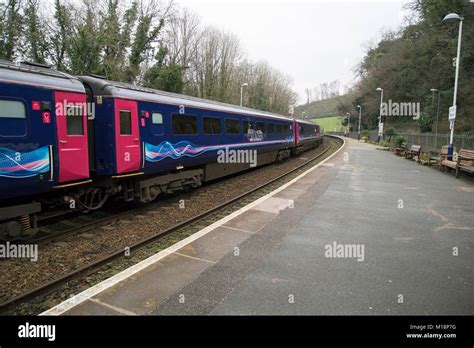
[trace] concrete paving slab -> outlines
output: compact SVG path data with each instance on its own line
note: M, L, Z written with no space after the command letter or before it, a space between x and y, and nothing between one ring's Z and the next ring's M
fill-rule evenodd
M303 183L299 181L294 183L289 186L288 187L288 188L301 190L306 191L312 186L312 183Z
M212 265L212 263L205 261L176 254L170 254L170 255L135 275L106 290L95 297L102 302L118 307L137 314L146 314L156 309L157 305L167 298L173 295L183 286L194 279L198 277L201 272Z
M185 246L179 250L179 254L211 261L216 262L228 253L232 253L237 246L243 241L250 237L250 233L226 227L219 227L208 234Z
M288 199L276 197L275 196L265 200L265 201L255 206L254 209L259 211L277 214L281 211L286 209L294 203L292 201Z
M280 198L288 200L295 200L303 194L304 194L305 191L297 189L292 189L289 188L285 189L276 194L274 197Z
M257 232L273 219L278 214L269 212L262 211L251 209L222 225L225 226L250 232Z
M79 316L86 315L115 315L113 316L122 315L127 315L124 312L111 307L112 306L106 306L98 302L89 299L75 307L64 313L64 315L75 315Z

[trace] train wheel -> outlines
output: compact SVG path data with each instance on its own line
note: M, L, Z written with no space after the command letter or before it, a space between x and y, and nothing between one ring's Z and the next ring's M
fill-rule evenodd
M18 239L20 238L22 229L20 224L16 221L12 221L14 220L0 224L0 238L3 240L13 240Z

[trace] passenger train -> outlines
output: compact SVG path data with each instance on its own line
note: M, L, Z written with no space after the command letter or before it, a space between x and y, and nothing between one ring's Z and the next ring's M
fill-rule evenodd
M150 202L163 193L171 193L187 187L199 187L202 183L249 169L249 163L231 163L218 160L219 150L256 151L258 166L282 160L319 145L322 141L319 127L312 123L252 109L110 81L98 76L72 76L38 64L28 63L16 64L0 60L0 239L23 238L35 233L37 225L36 218L38 213L61 207L86 211L100 209L109 198L127 201Z

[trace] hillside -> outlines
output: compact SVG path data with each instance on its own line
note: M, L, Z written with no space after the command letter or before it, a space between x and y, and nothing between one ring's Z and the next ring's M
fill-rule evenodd
M320 117L337 116L341 114L338 108L342 105L347 103L351 98L347 95L344 95L320 101L316 101L309 104L301 105L295 108L295 115L300 118L304 111L307 119L311 119Z

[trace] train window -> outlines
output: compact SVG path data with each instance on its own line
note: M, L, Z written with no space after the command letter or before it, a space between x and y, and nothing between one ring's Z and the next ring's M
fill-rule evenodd
M266 126L266 133L275 133L275 124L271 123L267 123Z
M154 135L161 135L164 133L163 120L163 116L161 113L153 112L152 115L152 120L150 128L151 133Z
M226 130L226 134L240 134L240 124L239 120L235 119L227 119L225 120Z
M77 106L67 105L66 108L66 116L65 114L66 119L67 135L84 135L84 127L83 110L81 106Z
M253 127L252 122L248 121L243 121L243 129L245 133L248 133L248 129L253 130Z
M163 117L161 113L152 113L152 123L155 124L163 124Z
M0 100L0 118L17 118L22 119L26 118L26 111L25 106L22 102L18 101L6 100Z
M14 100L0 100L0 136L25 136L27 132L26 107L24 103L20 101Z
M120 134L123 135L131 135L132 133L131 113L130 111L124 110L120 110Z
M279 133L279 134L283 133L283 128L282 124L276 124L275 127L275 133Z
M176 134L197 134L198 127L197 126L197 117L193 116L185 115L179 115L175 114L172 118L173 133Z
M290 130L290 126L288 125L283 125L283 133L287 134L287 132L288 134Z
M314 133L314 129L313 126L306 125L302 125L301 127L300 134L309 135L313 134Z
M256 125L256 130L261 132L264 133L265 131L265 124L262 122L257 122Z
M222 132L221 118L210 117L203 117L203 126L204 134L221 134Z

